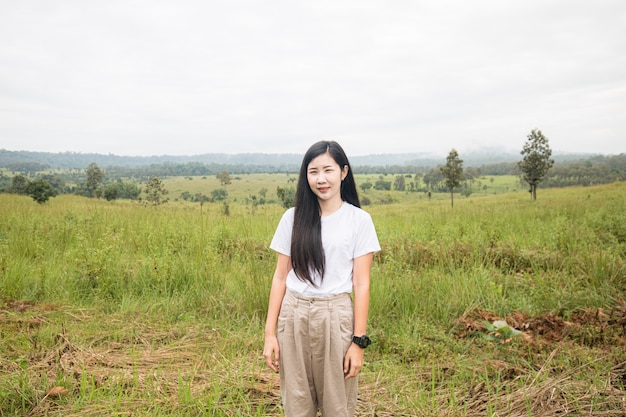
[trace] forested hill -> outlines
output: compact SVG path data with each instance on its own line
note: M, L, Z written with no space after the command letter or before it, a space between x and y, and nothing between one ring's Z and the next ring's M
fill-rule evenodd
M258 171L265 167L271 172L280 171L289 171L294 172L298 170L302 155L292 154L241 153L235 154L214 153L188 156L162 155L148 156L123 156L111 154L79 153L70 152L58 153L0 150L0 167L20 171L24 170L35 171L45 169L85 169L90 163L95 163L102 168L139 168L148 166L168 164L199 164L235 167L255 167L254 171ZM445 156L420 153L404 153L400 154L381 154L350 157L351 163L354 167L377 167L406 166L424 168L431 168L445 163ZM486 165L519 161L522 157L517 153L510 153L490 151L478 151L459 155L466 166L478 167ZM557 162L583 160L594 156L587 154L554 154L554 158Z
M77 169L84 168L94 162L104 168L110 167L139 168L152 165L171 164L184 164L197 163L209 165L218 164L218 165L270 167L274 170L279 169L297 170L303 156L298 154L240 153L236 154L214 153L187 156L165 155L143 156L122 156L111 154L77 153L70 152L56 153L0 150L0 167L10 167L20 164L30 163L43 165L47 168L58 169ZM445 156L437 158L436 156L414 153L405 154L385 154L351 157L351 163L355 166L421 165L435 166L445 160Z

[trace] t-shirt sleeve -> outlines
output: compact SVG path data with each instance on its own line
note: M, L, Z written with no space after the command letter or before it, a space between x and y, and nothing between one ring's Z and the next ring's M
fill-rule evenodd
M367 212L363 211L356 233L356 243L354 251L354 258L362 256L368 253L377 252L381 250L374 224L371 217Z
M283 215L278 225L270 245L271 249L283 255L290 256L291 242L294 214L294 209L290 207Z

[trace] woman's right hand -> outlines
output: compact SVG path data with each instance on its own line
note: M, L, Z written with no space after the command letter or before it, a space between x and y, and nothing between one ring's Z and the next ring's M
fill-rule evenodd
M277 372L279 367L279 343L276 335L278 319L280 312L282 303L286 290L286 281L288 273L291 268L291 260L289 256L279 253L270 291L268 310L264 335L265 339L263 355L269 368Z
M279 371L278 363L279 365L279 346L278 341L276 336L266 336L264 346L263 355L269 368L270 368L275 372Z

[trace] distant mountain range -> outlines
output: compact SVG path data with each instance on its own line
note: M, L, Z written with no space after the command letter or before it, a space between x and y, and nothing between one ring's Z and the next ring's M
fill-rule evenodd
M158 164L185 164L196 163L210 165L271 167L283 170L297 171L301 162L302 155L292 154L243 153L235 154L213 153L187 156L164 155L154 156L122 156L110 154L80 153L69 152L57 153L22 151L12 151L0 149L0 167L8 168L25 164L41 165L47 169L84 169L91 163L95 163L102 168L114 167L137 168ZM350 157L351 164L356 167L360 166L381 167L399 166L432 167L445 164L445 156L421 153L404 153L400 154L379 154ZM464 163L464 167L479 167L485 165L521 161L521 154L491 150L483 150L459 154ZM589 158L598 154L554 154L553 158L558 162L582 160Z

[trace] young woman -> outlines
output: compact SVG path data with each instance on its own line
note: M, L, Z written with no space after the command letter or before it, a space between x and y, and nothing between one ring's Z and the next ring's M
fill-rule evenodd
M357 396L357 376L363 364L364 350L371 341L366 335L370 290L370 271L374 253L381 250L371 216L361 209L354 179L347 157L339 144L333 141L322 141L311 146L303 158L296 191L295 206L287 210L280 221L270 246L278 255L270 293L263 354L268 366L280 374L281 393L285 416L316 416L318 408L325 417L345 417L354 415Z

